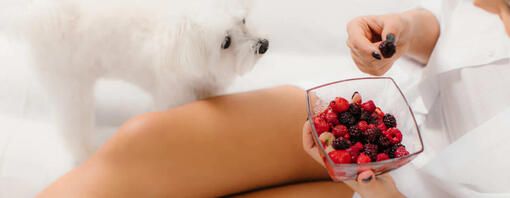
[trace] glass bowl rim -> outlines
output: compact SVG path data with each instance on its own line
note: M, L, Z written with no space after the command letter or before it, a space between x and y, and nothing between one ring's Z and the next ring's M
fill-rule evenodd
M315 139L320 140L315 129L313 122L309 98L311 92L314 90L336 84L350 81L365 80L378 80L376 79L390 80L397 89L404 101L410 113L414 123L414 127L416 128L420 142L421 149L415 152L405 156L377 162L373 162L360 164L348 163L350 164L337 164L332 161L329 156L322 144L319 145L319 148L326 158L329 164L336 167L343 167L362 166L385 165L397 161L413 157L423 152L424 148L421 132L416 121L414 114L406 98L402 92L400 88L396 83L393 78L389 77L363 77L359 78L353 78L336 81L320 85L306 90L306 97L308 116L308 120L310 123Z

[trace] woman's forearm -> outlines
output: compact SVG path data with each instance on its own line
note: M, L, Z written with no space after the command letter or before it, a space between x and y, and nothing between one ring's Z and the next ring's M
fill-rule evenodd
M437 19L434 14L427 10L423 9L414 10L401 13L403 17L409 20L410 24L410 30L411 38L410 47L407 55L423 64L427 63L438 39L440 34L440 28L439 23Z

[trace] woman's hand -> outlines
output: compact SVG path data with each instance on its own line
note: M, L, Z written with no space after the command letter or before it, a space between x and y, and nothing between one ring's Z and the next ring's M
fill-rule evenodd
M376 177L373 171L368 170L360 173L357 178L356 181L352 180L347 181L343 182L348 185L352 189L363 197L366 198L395 198L406 197L401 194L398 190L394 181L390 175L388 174L381 175Z
M374 172L368 171L361 172L358 176L356 181L344 181L348 186L358 193L363 197L370 197L368 198L377 197L404 197L398 190L392 178L388 174L382 175L376 178ZM320 156L318 147L315 143L312 136L312 129L309 121L305 121L303 128L303 147L306 152L316 161L324 167L324 163Z
M382 75L388 71L396 60L408 52L411 41L411 25L409 19L400 14L389 14L391 15L371 16L364 16L353 19L347 26L347 30L349 37L346 43L351 50L351 55L358 68L363 72L377 76ZM396 53L385 53L383 54L379 48L383 40L388 40L396 46Z
M303 135L302 133L303 139L303 147L305 151L309 155L316 161L324 167L325 167L324 163L320 156L318 147L315 143L312 136L312 130L309 120L305 121L303 128Z
M388 71L396 60L404 55L407 55L421 63L426 64L433 50L439 36L439 24L435 16L430 12L426 10L414 10L403 13L374 16L364 16L353 19L347 26L347 32L349 37L346 43L351 50L351 55L356 65L362 72L378 76L382 75ZM382 41L393 42L395 53L382 53L379 47Z

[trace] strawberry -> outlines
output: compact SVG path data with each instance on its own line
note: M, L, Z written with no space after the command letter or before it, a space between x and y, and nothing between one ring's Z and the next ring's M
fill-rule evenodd
M337 150L329 153L328 154L332 161L337 164L347 164L351 162L351 158L350 153L344 150Z
M326 120L322 118L319 116L315 117L313 119L314 126L318 135L322 134L324 132L329 131L329 127L330 128Z

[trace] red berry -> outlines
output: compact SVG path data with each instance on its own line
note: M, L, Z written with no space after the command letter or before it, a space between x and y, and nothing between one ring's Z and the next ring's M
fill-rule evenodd
M409 152L405 149L406 148L402 146L398 148L397 148L394 153L394 157L397 158L405 156L409 154Z
M392 129L388 129L385 133L386 133L386 137L393 143L391 144L396 144L401 142L402 140L402 135L400 130L396 128L390 128Z
M348 151L351 157L351 162L354 163L355 163L358 157L359 153L360 150L353 146L349 147L351 148L346 149L347 153Z
M350 137L349 133L346 133L343 137L346 139L350 139Z
M368 129L368 123L365 121L360 121L358 124L358 128L362 131L364 131Z
M377 127L373 124L369 124L368 127L368 129L375 128Z
M376 161L383 161L389 159L389 156L387 154L383 153L379 153L376 157Z
M329 153L328 154L332 161L337 164L347 164L351 162L351 158L350 153L344 150L336 150Z
M329 131L329 126L325 119L324 119L319 116L313 118L313 121L315 129L318 134L319 135L324 132Z
M357 148L355 149L362 150L363 148L363 144L360 142L355 143L352 147Z
M344 137L347 133L348 135L348 130L346 126L339 124L340 125L336 125L332 130L332 132L335 137Z
M373 101L371 100L370 100L366 102L361 105L363 107L361 108L371 113L372 112L374 111L376 107Z
M367 155L363 153L360 153L358 157L356 162L358 163L356 164L368 163L372 162L371 161L370 157Z
M326 112L325 117L326 121L331 124L335 125L339 123L338 119L338 115L331 109L328 109Z
M349 109L349 102L345 99L340 97L336 97L334 101L335 102L330 103L331 107L337 112L340 113L345 111Z
M376 107L374 111L375 113L381 117L385 116L384 115L384 114L380 108L378 107Z
M377 129L378 128L382 131L386 131L387 129L385 124L381 122L377 125Z

